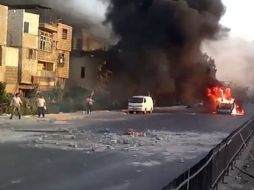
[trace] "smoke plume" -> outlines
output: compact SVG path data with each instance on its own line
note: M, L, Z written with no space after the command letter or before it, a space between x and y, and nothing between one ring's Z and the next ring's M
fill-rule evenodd
M219 80L231 82L237 86L243 88L248 88L248 94L254 96L254 64L253 66L254 58L253 50L254 48L254 42L252 42L239 38L228 37L217 41L205 41L202 48L206 51L216 59L216 63L218 70L217 75Z
M200 49L201 44L204 39L214 39L221 28L219 21L224 12L224 7L221 0L121 0L111 0L107 15L107 22L112 24L112 28L114 32L120 39L117 45L111 53L112 55L109 61L113 74L114 81L113 85L116 90L119 86L124 87L126 94L130 95L136 93L144 93L149 91L160 99L164 96L168 101L171 94L179 99L189 102L201 95L205 87L213 78L211 74L209 66L204 61L202 53ZM119 89L118 92L123 92Z

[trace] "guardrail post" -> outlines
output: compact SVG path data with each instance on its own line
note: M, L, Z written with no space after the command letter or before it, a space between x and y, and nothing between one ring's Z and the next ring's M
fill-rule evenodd
M230 165L230 169L233 170L234 170L234 168L233 161Z
M225 175L225 176L229 176L229 169L227 169Z
M190 170L188 170L188 179L187 186L187 190L189 190L189 186L190 180L189 181L190 174Z

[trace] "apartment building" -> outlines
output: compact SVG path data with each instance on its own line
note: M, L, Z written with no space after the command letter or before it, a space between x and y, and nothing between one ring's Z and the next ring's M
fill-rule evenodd
M19 50L16 48L8 47L7 44L7 35L8 29L7 31L8 25L8 7L0 5L0 26L1 30L0 35L0 82L2 82L6 83L6 89L7 93L15 93L18 89L18 84L17 86L18 78L18 68Z
M39 90L43 91L44 90L48 90L55 87L64 89L66 80L69 78L69 67L71 46L72 36L72 27L61 23L53 24L55 23L39 23L39 38L38 55L38 59L37 76L33 77L33 83L38 85Z
M9 10L8 29L8 36L7 41L9 46L14 47L19 49L18 66L18 89L22 91L25 95L34 90L47 91L53 88L64 88L66 81L69 77L69 70L70 54L72 47L72 27L61 23L53 22L45 22L45 19L40 19L39 14L29 13L22 9Z
M8 33L7 44L12 47L19 48L18 80L19 86L19 90L22 90L25 94L31 90L35 89L35 86L32 81L33 77L37 75L37 68L38 62L37 55L38 43L39 15L34 14L25 12L25 10L9 10L8 27Z

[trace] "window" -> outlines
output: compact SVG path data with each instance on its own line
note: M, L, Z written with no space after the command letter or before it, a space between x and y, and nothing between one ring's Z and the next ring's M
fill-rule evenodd
M27 58L30 59L36 60L36 50L34 49L28 49L28 54Z
M50 52L52 51L53 41L53 34L46 32L40 31L40 36L39 49L43 51L46 51Z
M67 29L63 29L62 32L62 39L66 40L68 35L68 30Z
M47 71L54 71L54 64L49 62L40 62L38 63L42 65L42 70Z
M81 78L84 79L85 77L85 70L86 72L85 67L81 67Z
M29 33L29 22L24 22L24 33Z
M64 66L65 56L64 58L64 53L60 53L58 57L58 66L63 67Z

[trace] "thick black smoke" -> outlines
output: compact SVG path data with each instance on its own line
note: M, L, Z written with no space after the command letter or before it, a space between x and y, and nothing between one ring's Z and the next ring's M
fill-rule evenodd
M158 98L166 97L169 101L171 95L183 101L190 101L202 95L204 87L213 79L209 65L205 63L200 49L201 43L204 39L214 39L221 28L219 21L224 12L224 7L221 0L112 0L107 15L107 22L112 24L113 30L120 40L116 47L115 46L111 52L109 63L113 72L113 80L112 85L115 91L128 95L149 92Z

